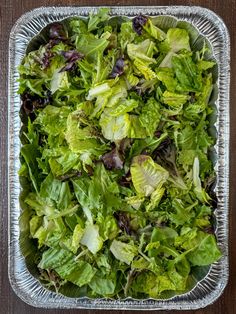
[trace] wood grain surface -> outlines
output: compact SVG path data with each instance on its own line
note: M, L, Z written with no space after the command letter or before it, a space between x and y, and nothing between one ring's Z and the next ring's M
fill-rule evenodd
M1 64L0 69L0 314L13 314L66 313L96 314L101 313L125 313L129 314L135 312L129 311L105 311L83 310L51 310L37 309L29 306L23 302L16 296L11 288L8 280L7 259L8 252L7 215L7 205L8 201L7 192L7 164L8 160L7 149L7 81L8 55L8 39L10 30L16 20L24 13L36 7L43 6L75 5L80 6L91 5L89 6L122 5L197 5L209 8L222 17L230 32L231 42L231 107L230 111L231 117L230 171L230 204L229 225L230 229L229 234L230 256L230 271L229 282L222 296L212 305L197 311L185 311L185 313L217 313L232 314L236 313L236 207L236 194L235 190L236 186L236 160L235 156L236 150L236 108L235 104L236 100L236 8L236 1L232 0L177 0L173 1L155 0L108 0L104 1L94 0L35 0L0 0L0 60Z

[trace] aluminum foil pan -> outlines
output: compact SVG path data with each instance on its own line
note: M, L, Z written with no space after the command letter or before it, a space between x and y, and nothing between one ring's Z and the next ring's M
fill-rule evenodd
M41 7L25 14L16 22L10 34L9 57L9 87L8 91L9 125L8 133L9 149L9 171L8 175L9 201L9 278L13 289L21 299L32 306L44 308L85 308L89 309L150 310L198 309L212 303L221 295L227 283L228 277L228 208L229 186L229 82L230 78L229 71L229 47L230 43L227 29L224 23L216 14L209 10L201 7L171 6L165 7L159 6L146 7L111 7L111 16L126 16L131 17L141 13L147 15L156 16L160 27L166 28L176 26L188 29L191 35L192 46L199 48L203 43L203 38L207 39L210 50L209 58L213 56L218 64L218 70L213 74L218 88L215 92L219 97L212 97L218 113L214 125L217 132L216 157L215 169L218 177L216 189L218 200L218 206L215 212L216 232L217 239L223 255L221 259L209 267L205 274L199 275L199 280L190 292L167 299L145 299L141 300L129 298L116 300L103 298L95 299L83 297L74 298L55 293L44 288L30 269L30 265L26 266L26 262L20 250L20 233L19 216L21 211L19 198L21 189L17 172L20 166L19 156L21 143L19 137L21 123L19 115L20 105L20 98L17 93L18 87L17 80L19 76L17 69L27 51L34 49L44 40L44 32L40 31L50 23L74 16L87 16L91 11L96 12L98 8L90 7Z

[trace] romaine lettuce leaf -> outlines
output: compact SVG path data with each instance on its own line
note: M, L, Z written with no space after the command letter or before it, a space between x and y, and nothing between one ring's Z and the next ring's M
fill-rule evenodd
M118 36L118 40L120 43L121 48L123 52L124 52L128 44L132 43L137 35L134 31L132 26L132 22L128 21L121 24L120 32L119 32Z
M108 278L96 275L95 275L92 280L89 284L93 291L99 295L106 296L113 295L115 290L116 284L113 279Z
M128 243L124 243L120 241L114 240L113 239L111 246L110 245L110 250L115 257L117 259L129 265L137 254L138 254L138 250L137 248L134 244Z
M134 157L130 168L132 180L136 191L142 196L149 196L154 192L157 187L161 187L167 180L169 175L167 171L163 168L153 161L151 157L144 155L139 155L141 156Z
M146 23L144 24L143 28L150 36L159 41L161 41L165 39L168 34L168 32L166 36L166 33L159 28L153 23L151 18L148 18Z
M156 62L154 58L153 59L153 54L155 50L155 46L154 42L148 39L145 40L139 44L128 44L127 47L127 52L130 59L133 60L138 59L148 65Z
M77 260L77 261L73 258L67 262L62 265L55 267L56 272L61 276L61 278L65 279L75 284L80 287L87 284L91 281L95 274L97 270L90 265L90 264L86 262L81 260Z
M167 31L165 43L166 44L168 45L170 50L174 52L178 52L181 50L186 50L191 51L189 43L189 37L188 33L185 29L177 28L171 28Z
M210 198L206 192L202 187L201 185L201 181L199 176L200 172L199 167L199 161L198 157L195 157L193 165L193 179L194 191L197 198L202 202L207 202L211 199Z
M95 254L100 250L101 250L103 243L103 241L99 234L99 227L96 225L88 224L85 229L82 237L80 241L81 244L87 246L88 249L94 254Z
M149 98L149 99L146 104L142 107L142 110L139 116L139 120L143 128L144 127L146 130L146 132L148 136L153 137L154 133L156 130L160 122L161 115L160 110L160 106L158 102L153 98Z
M99 123L102 129L103 136L107 139L113 142L114 141L121 140L128 136L128 134L130 126L130 122L129 115L125 113L116 117L111 117L109 113L111 111L107 110L104 110L103 114L101 116Z
M39 114L34 122L34 124L38 124L43 130L46 133L54 136L59 135L63 135L64 132L66 128L67 118L70 112L71 111L69 107L57 107L50 105L49 105L43 109Z

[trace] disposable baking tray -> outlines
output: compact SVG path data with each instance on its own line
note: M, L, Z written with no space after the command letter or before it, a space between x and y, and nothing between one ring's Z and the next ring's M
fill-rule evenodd
M215 82L218 87L218 96L215 102L217 113L215 127L217 132L216 157L215 169L217 174L216 192L218 199L218 206L215 212L216 236L223 255L219 261L211 265L204 277L200 279L190 292L167 299L145 299L141 300L130 298L116 300L101 298L93 299L85 297L69 297L50 291L43 287L36 277L32 275L26 265L25 259L21 253L19 237L20 233L19 216L21 211L19 199L21 189L19 181L18 172L20 165L19 156L21 143L19 137L21 126L19 113L21 102L17 92L19 75L17 69L28 49L32 49L28 45L37 45L40 40L40 31L50 23L74 16L81 16L86 17L91 12L96 12L99 7L41 7L25 14L15 23L10 34L9 51L9 72L8 105L9 111L8 144L9 164L8 168L9 212L9 279L16 294L24 301L32 306L44 308L66 308L75 309L82 308L93 309L142 310L156 310L195 309L204 307L214 302L222 293L227 283L228 277L228 208L229 186L229 100L230 68L229 64L230 42L227 29L221 18L211 11L203 7L171 6L148 6L119 7L111 7L111 16L125 16L132 17L139 14L154 16L159 16L159 22L164 28L178 23L178 27L188 27L190 31L193 45L199 45L203 37L207 39L209 45L218 64L218 75Z

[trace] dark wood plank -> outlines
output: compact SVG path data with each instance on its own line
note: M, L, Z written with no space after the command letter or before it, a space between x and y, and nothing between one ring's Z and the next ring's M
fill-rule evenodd
M236 227L234 222L236 221L236 212L234 205L236 202L236 159L234 159L236 151L236 124L233 123L236 119L236 106L234 106L236 95L236 76L232 74L236 73L236 31L235 15L236 13L236 1L232 0L216 1L218 0L166 0L168 1L160 0L106 0L99 1L93 0L58 0L0 0L0 60L1 64L0 69L0 128L1 132L0 139L0 210L1 208L0 218L0 313L13 314L60 313L75 313L75 310L60 311L36 309L29 306L22 302L14 293L9 285L7 273L7 170L7 163L8 159L7 154L7 62L8 40L9 32L16 19L21 16L24 12L39 6L65 5L89 5L93 6L100 5L191 5L198 5L206 7L214 11L222 17L228 27L231 37L231 71L232 75L231 88L231 144L230 155L231 159L230 163L231 167L230 176L230 231L229 235L230 239L230 276L229 283L222 296L213 304L204 309L197 311L188 311L184 313L197 313L201 314L220 313L231 314L236 313ZM78 313L115 313L111 311L88 311L82 310ZM131 311L117 311L116 313L131 313Z

